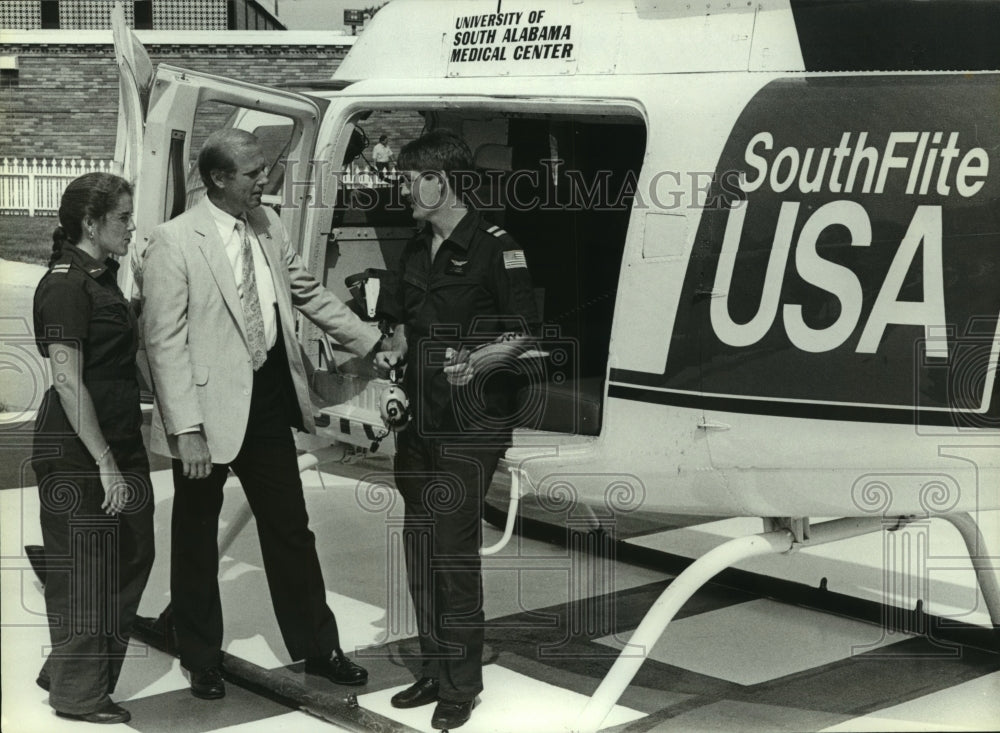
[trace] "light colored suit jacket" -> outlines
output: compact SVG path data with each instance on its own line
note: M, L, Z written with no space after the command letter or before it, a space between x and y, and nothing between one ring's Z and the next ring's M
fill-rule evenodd
M151 450L163 455L178 457L176 432L202 424L213 463L230 463L241 448L248 420L253 373L243 311L233 272L206 199L185 213L153 230L143 264L143 329L156 401L151 437ZM376 326L364 323L305 269L276 213L262 205L248 213L248 221L258 236L273 279L282 335L303 425L311 432L315 426L306 375L295 333L293 306L359 357L369 353L380 337Z

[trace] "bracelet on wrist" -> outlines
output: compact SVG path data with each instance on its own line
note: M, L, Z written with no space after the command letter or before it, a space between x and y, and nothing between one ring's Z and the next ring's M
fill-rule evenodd
M98 466L108 454L111 450L110 445L106 445L106 446L102 453L98 457L95 462Z

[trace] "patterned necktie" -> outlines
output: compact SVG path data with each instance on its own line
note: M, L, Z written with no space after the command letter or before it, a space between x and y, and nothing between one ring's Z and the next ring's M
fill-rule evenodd
M236 223L237 231L241 237L242 279L241 285L238 289L244 312L249 343L252 356L253 371L258 370L266 360L267 352L264 331L264 324L258 294L251 242L246 221L239 218Z

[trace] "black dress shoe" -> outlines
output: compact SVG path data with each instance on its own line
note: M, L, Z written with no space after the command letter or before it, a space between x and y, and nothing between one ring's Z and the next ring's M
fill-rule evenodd
M394 708L412 708L422 706L429 703L438 701L439 683L437 678L423 677L409 687L393 696L390 701Z
M106 724L127 723L131 718L130 712L109 700L103 706L89 713L83 714L75 714L56 711L57 716L67 719L100 724Z
M305 673L322 676L337 684L353 686L362 685L368 681L368 673L365 669L349 660L341 652L336 652L331 657L323 658L307 658L305 662Z
M438 730L450 730L458 727L469 721L473 709L478 703L478 698L469 701L453 702L443 700L439 701L433 713L431 723L432 727Z
M201 699L211 700L221 698L225 696L225 687L220 668L215 666L198 671L191 671L191 691L194 696Z

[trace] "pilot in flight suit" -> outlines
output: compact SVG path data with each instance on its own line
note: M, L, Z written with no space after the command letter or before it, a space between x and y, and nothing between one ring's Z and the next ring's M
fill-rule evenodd
M404 388L411 401L412 422L398 434L394 476L405 505L404 541L409 587L416 612L422 660L421 680L392 699L395 707L413 707L437 701L431 725L440 729L455 728L468 720L482 686L481 658L484 633L480 550L483 503L499 460L510 443L513 409L508 369L498 368L523 352L527 334L538 321L532 286L523 251L509 234L463 204L453 173L472 170L471 156L464 142L449 131L434 131L404 146L398 158L404 197L410 200L414 218L426 226L406 245L392 279L394 294L385 310L395 324L390 350L377 355L377 363L385 369L406 358ZM491 363L475 362L475 345L502 343Z

